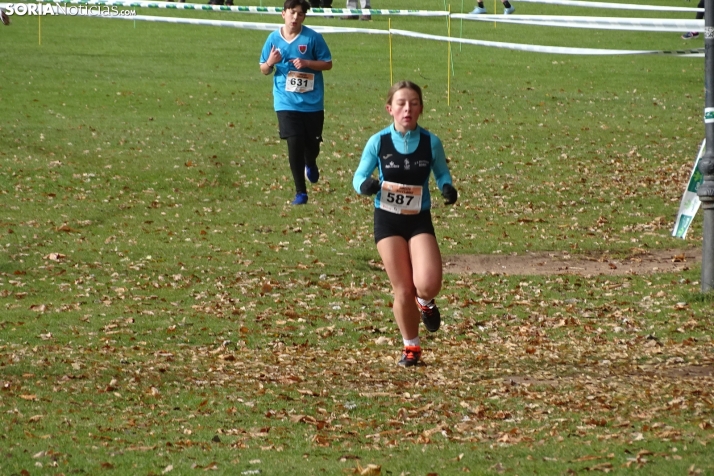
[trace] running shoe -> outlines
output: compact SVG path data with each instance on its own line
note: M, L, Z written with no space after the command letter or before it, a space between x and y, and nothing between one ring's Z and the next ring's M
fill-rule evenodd
M406 367L414 366L418 365L422 352L420 346L405 346L401 359L398 363L398 365Z
M480 14L486 14L487 12L487 10L485 8L481 7L477 7L472 11L469 13L473 15Z
M687 32L681 36L682 39L687 40L699 37L699 32Z
M505 15L509 15L513 13L514 13L515 9L516 8L512 6L504 9L504 13Z
M8 15L6 14L4 9L0 8L0 19L4 25L8 26L9 24L10 26L10 19Z
M306 179L313 183L313 184L318 182L320 175L317 165L316 165L312 167L308 166L305 167L305 175Z
M436 332L440 327L441 320L440 317L440 312L433 299L426 305L422 306L417 300L417 305L421 313L421 319L425 326L428 331L432 332Z
M362 15L361 17L360 15L360 20L365 21L371 21L372 19L371 15Z
M297 193L294 200L290 203L293 205L303 205L308 203L308 195L305 193Z

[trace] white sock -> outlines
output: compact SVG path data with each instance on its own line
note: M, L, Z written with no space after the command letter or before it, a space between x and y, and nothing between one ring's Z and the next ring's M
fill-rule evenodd
M417 296L417 300L420 305L425 306L432 307L434 306L433 299L431 300L425 300Z
M403 340L405 347L408 346L420 346L420 337L418 336L412 339L403 339Z

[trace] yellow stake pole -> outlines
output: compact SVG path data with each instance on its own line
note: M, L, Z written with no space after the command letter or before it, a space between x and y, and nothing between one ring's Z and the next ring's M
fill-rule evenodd
M450 106L450 77L451 77L450 73L450 69L451 61L450 63L451 53L451 22L450 7L449 3L448 12L449 12L448 19L448 28L447 26L449 40L447 43L447 106Z
M496 13L496 0L494 0L494 16ZM498 22L494 21L494 28L496 28L497 23Z
M394 85L393 76L392 52L392 44L391 23L391 18L388 19L389 37L389 57L390 79L390 87L393 83Z

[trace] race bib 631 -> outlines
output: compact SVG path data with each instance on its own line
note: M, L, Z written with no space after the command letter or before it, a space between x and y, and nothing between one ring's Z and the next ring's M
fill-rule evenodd
M289 92L303 93L312 91L314 89L315 75L312 73L304 73L296 71L291 71L287 74L286 81L286 86L285 90Z

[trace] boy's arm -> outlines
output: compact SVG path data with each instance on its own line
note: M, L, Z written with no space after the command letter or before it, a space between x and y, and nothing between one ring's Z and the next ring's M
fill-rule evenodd
M296 59L291 61L292 63L298 70L307 68L316 71L327 71L332 69L332 61L310 60L300 59Z
M266 60L260 63L260 69L262 74L267 75L273 72L275 64L276 64L282 60L282 56L280 50L273 45L272 45L269 53Z

